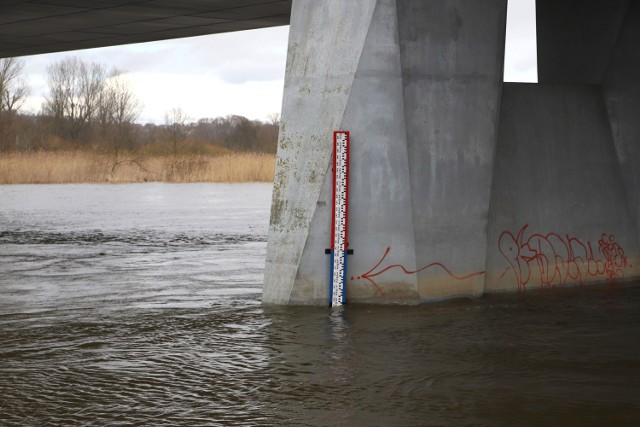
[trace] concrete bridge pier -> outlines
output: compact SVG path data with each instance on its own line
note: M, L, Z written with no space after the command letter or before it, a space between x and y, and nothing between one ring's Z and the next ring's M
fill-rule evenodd
M323 1L293 1L283 108L263 298L265 303L288 304L327 304L329 261L323 250L329 245L331 217L331 137L333 130L349 130L352 136L349 243L356 253L349 258L348 300L352 302L394 302L413 303L457 295L480 295L483 291L491 181L501 91L506 11L506 0L492 0L480 3L461 0L419 2L407 0Z
M323 252L330 245L332 131L351 131L351 170L348 245L355 251L348 263L347 297L349 302L409 304L493 292L580 285L638 278L640 271L640 169L636 167L640 158L640 59L638 55L640 19L639 0L537 0L540 84L503 84L503 64L507 0L442 0L422 1L403 0L323 1L293 0L289 48L263 295L263 303L328 305L329 259Z
M625 281L638 278L640 271L639 226L640 210L640 121L640 50L640 2L636 0L537 0L538 68L539 84L505 84L503 91L492 193L485 292L507 291Z

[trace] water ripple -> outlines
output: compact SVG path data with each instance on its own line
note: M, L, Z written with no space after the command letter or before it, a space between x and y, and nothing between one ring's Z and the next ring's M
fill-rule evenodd
M194 234L178 233L164 233L156 231L141 230L137 231L125 230L119 233L108 233L97 230L92 230L80 232L49 232L42 230L9 230L0 232L0 244L31 245L91 245L120 244L156 248L169 247L182 248L187 247L196 249L203 246L216 246L237 244L253 242L266 242L266 235L236 234L215 233L211 234L203 233Z

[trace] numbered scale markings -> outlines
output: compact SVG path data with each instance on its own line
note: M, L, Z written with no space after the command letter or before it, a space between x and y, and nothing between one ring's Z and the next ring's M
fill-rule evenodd
M332 307L343 305L346 301L345 292L348 246L347 234L348 214L348 190L349 168L349 132L343 131L336 131L334 135L333 195L331 252L331 275L330 298Z

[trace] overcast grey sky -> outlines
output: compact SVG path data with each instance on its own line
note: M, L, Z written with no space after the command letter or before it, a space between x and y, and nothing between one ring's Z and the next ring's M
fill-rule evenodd
M140 121L162 122L165 112L180 106L192 119L239 114L251 119L266 120L268 115L280 111L281 105L289 26L139 44L25 57L25 72L33 92L28 107L32 112L37 112L47 91L46 76L47 66L68 56L76 56L87 62L97 62L127 71L134 90L143 105ZM505 81L536 82L537 76L535 33L535 0L510 0L505 58Z

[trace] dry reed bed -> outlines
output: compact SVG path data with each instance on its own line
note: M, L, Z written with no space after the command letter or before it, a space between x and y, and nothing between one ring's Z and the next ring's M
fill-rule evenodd
M0 154L0 184L49 183L146 182L227 182L231 183L246 182L274 182L275 156L266 154L246 153L234 153L217 156L195 155L159 156L128 154L100 154L77 151L75 152L37 152Z

